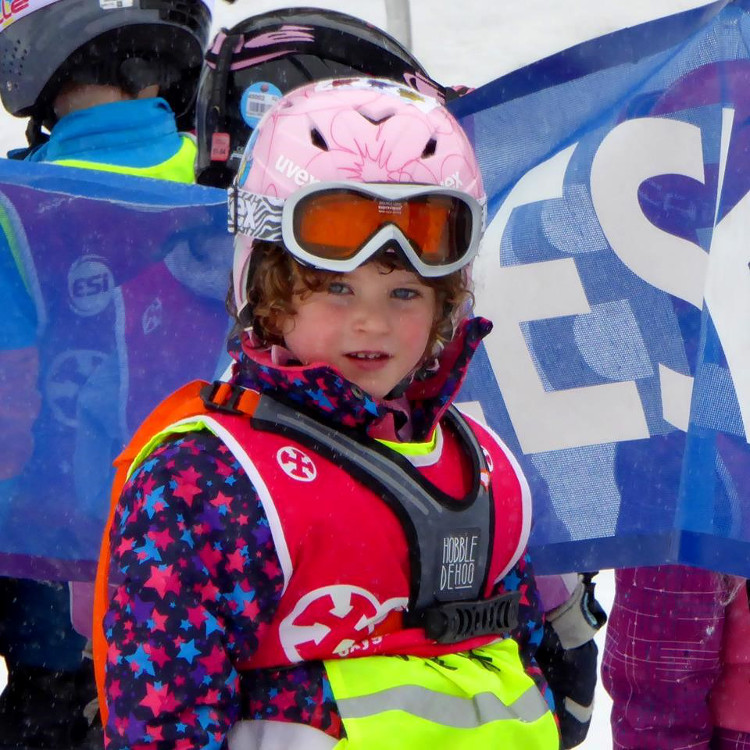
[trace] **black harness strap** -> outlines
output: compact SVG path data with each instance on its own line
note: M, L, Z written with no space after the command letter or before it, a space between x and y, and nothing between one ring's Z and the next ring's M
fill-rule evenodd
M486 600L481 599L489 572L494 524L494 505L489 484L480 480L489 474L484 454L473 432L458 411L452 407L446 412L446 426L456 434L472 460L472 487L466 498L458 502L430 483L402 456L372 439L353 435L325 424L267 395L262 395L251 418L256 429L287 435L346 470L381 497L396 515L404 530L409 547L411 576L409 607L405 617L406 626L423 627L430 637L440 642L453 643L474 636L507 632L516 626L519 594L515 592Z

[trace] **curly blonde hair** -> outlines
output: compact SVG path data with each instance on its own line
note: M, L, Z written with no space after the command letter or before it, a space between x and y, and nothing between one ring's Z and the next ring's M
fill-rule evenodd
M293 300L294 293L302 287L307 295L322 290L334 279L342 277L341 273L322 270L301 265L281 244L255 240L253 246L247 291L249 304L252 310L252 330L259 348L284 344L282 329L285 320L295 315ZM434 320L427 349L428 355L435 356L453 336L457 323L469 313L474 301L466 268L445 276L420 279L424 284L434 290L436 302ZM389 255L372 260L384 268L384 274L397 269L412 270L401 257ZM238 319L231 290L227 300L228 310L236 322L235 333L240 332L244 327Z

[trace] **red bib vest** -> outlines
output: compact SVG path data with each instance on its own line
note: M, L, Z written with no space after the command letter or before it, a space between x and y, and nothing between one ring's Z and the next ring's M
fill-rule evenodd
M280 667L302 661L323 660L347 655L404 654L427 657L477 647L495 639L494 635L475 637L457 644L440 644L428 638L422 628L404 626L403 614L409 602L410 582L409 548L399 519L374 490L334 463L288 436L254 428L249 416L221 413L205 407L199 397L201 383L193 383L174 394L155 410L117 461L118 475L113 492L113 511L131 464L152 437L177 422L200 422L225 443L247 474L265 510L284 577L284 589L277 612L270 624L258 632L259 646L251 660L237 666L241 669ZM520 468L504 444L485 427L466 417L484 452L489 474L480 480L490 484L494 506L494 525L491 555L484 597L490 596L494 584L510 570L525 550L530 528L530 491ZM471 483L471 464L460 441L450 430L438 427L434 448L409 458L423 478L449 495L461 500ZM444 586L460 588L474 572L470 569L471 551L459 543L444 547L440 560L435 561ZM107 527L97 579L95 622L100 623L106 610L109 556ZM102 697L106 644L99 624L94 633L97 680ZM241 411L252 414L258 395L246 390L240 402Z
M279 608L267 631L259 634L259 649L245 668L262 668L347 655L355 652L427 655L452 652L487 642L493 638L476 638L461 645L440 645L428 639L422 629L403 627L403 613L409 601L410 580L409 551L403 528L393 512L375 492L330 461L286 436L255 429L246 417L212 413L207 421L211 430L222 439L242 465L258 493L270 525L286 583ZM491 562L484 596L490 595L493 584L507 572L523 552L528 536L530 512L528 487L516 464L500 441L473 420L470 424L487 457L495 509L495 524ZM439 427L438 441L432 453L411 460L423 477L445 492L461 499L468 484L469 464L455 435ZM439 561L441 578L458 589L474 571L469 570L470 551L457 545L443 551L443 559Z

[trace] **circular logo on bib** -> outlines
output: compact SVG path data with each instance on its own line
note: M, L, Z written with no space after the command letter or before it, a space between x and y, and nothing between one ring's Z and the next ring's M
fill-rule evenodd
M279 636L285 653L291 662L320 658L321 653L332 653L342 655L355 651L367 650L365 642L376 626L392 613L405 610L408 604L408 598L391 598L381 603L375 595L362 587L339 584L316 589L302 596L288 616L280 623Z
M85 255L75 261L68 271L68 288L71 305L74 311L83 316L91 316L102 312L110 302L114 285L114 278L112 273L101 257L93 255Z
M286 446L278 450L277 455L277 461L284 472L293 479L304 482L311 482L317 477L317 470L315 465L311 458L303 451L293 446Z

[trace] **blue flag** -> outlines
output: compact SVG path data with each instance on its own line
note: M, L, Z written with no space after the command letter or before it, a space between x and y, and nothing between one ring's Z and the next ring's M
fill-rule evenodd
M501 78L451 104L476 146L487 190L490 221L484 247L474 265L477 309L496 325L475 359L459 401L485 419L519 457L532 487L535 517L531 543L537 569L546 572L679 562L750 576L750 325L750 200L745 182L750 182L750 1L725 1L588 42ZM0 414L0 575L87 580L93 573L109 502L110 462L147 412L172 389L193 378L212 379L227 366L224 344L229 322L224 306L232 253L223 191L38 164L0 161Z
M224 305L231 267L232 240L226 229L226 195L223 191L56 166L1 160L0 165L0 280L3 309L0 327L0 574L50 579L90 579L94 573L109 503L113 460L146 415L164 397L189 380L218 378L229 362L224 348L230 320Z
M515 449L531 482L535 513L532 544L538 570L551 572L679 562L750 576L750 325L750 54L750 2L721 2L629 29L572 48L488 84L451 105L475 144L487 188L490 224L474 272L478 310L496 323L471 371L461 396Z

